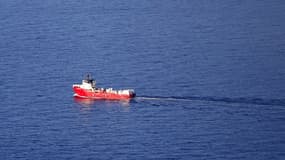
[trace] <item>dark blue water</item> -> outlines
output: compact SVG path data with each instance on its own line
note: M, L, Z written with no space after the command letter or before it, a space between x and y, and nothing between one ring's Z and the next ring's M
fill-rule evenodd
M1 159L177 159L285 159L285 7L285 2L281 0L267 1L254 0L248 1L229 0L225 1L182 0L178 1L167 0L161 1L95 1L91 0L81 1L71 1L51 0L47 1L29 0L0 1L0 155ZM97 101L74 99L72 91L72 84L80 82L85 73L93 73L100 87L127 88L135 89L138 97L128 102L120 101Z

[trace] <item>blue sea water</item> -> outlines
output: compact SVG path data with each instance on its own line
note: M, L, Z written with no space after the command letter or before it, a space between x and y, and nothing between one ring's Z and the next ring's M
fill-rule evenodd
M285 159L285 11L285 1L279 0L268 1L252 0L248 1L236 0L219 1L215 0L167 0L161 1L141 0L104 1L98 0L74 1L52 0L47 1L31 0L0 1L0 155L1 159L189 159ZM72 87L73 83L80 83L85 73L92 73L96 78L98 87L131 88L136 89L137 97L130 101L97 101L77 99L73 97Z

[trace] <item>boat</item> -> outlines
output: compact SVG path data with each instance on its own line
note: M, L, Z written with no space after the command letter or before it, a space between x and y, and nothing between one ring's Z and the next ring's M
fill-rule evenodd
M82 84L73 84L73 88L74 94L75 97L93 99L97 99L116 100L125 100L133 98L136 96L135 92L133 89L115 90L112 88L106 88L108 89L102 88L97 88L96 85L96 81L92 78L90 74L88 74L85 79L82 80Z

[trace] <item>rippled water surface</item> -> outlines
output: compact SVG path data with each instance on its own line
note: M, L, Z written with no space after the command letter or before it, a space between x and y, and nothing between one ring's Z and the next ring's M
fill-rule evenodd
M285 2L280 0L270 1L253 0L249 1L202 1L198 0L180 1L167 0L163 1L130 1L126 0L118 1L71 1L51 0L47 1L29 0L11 0L0 2L0 120L0 159L177 159L285 159L285 51ZM130 101L95 101L73 98L72 84L79 83L86 72L93 73L100 87L126 88L136 89L137 97Z

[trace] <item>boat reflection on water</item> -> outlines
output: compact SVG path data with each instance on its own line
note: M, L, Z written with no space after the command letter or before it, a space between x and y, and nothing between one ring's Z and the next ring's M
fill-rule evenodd
M78 104L84 107L91 107L95 102L95 100L82 98L76 97L74 97L74 101Z
M76 97L75 95L74 100L77 104L78 104L83 107L87 107L100 106L105 106L109 107L114 106L129 107L130 105L130 100L100 100L84 98Z

